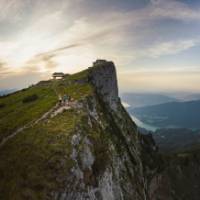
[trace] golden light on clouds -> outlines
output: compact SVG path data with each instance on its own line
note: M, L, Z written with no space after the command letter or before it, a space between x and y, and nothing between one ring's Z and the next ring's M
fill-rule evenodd
M62 71L66 73L71 73L76 72L90 66L95 59L105 59L114 61L119 72L120 88L133 90L146 89L151 87L156 90L181 89L189 89L198 90L196 84L200 78L199 73L192 73L191 66L195 66L200 69L200 62L196 55L199 50L200 42L199 31L200 7L193 8L184 3L175 0L143 1L128 1L114 0L106 1L86 0L59 0L55 1L49 0L30 0L26 1L22 0L0 0L0 64L0 81L0 88L11 88L16 86L15 82L19 83L18 79L28 77L26 81L20 83L17 87L24 87L43 78L49 78L51 73L55 71ZM171 68L171 60L175 60L174 65L177 69L169 73L163 72L163 68ZM184 51L190 56L189 60L185 58ZM127 69L132 72L126 73ZM137 4L141 4L138 9ZM154 68L158 69L156 72Z
M185 91L196 92L200 92L200 87L199 89L200 81L200 71L193 72L187 71L186 72L180 71L176 71L170 72L164 71L162 72L141 72L123 73L119 74L119 80L122 90L133 91L164 91L162 92L171 91Z

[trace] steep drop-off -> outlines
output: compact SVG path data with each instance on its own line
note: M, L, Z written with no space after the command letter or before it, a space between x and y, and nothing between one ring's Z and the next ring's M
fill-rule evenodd
M156 163L157 158L154 153L156 148L152 139L150 136L143 136L139 134L136 126L123 107L118 96L118 88L115 67L112 62L98 61L91 67L86 70L76 74L68 76L61 80L55 80L43 81L34 86L7 96L1 98L0 101L1 106L0 111L0 139L1 143L0 150L0 199L9 200L14 199L18 200L29 199L82 200L86 199L97 200L116 200L120 199L131 200L133 199L140 200L150 199L149 185L152 178L157 171L158 166ZM70 95L73 100L69 106L59 106L57 102L57 94L65 94Z

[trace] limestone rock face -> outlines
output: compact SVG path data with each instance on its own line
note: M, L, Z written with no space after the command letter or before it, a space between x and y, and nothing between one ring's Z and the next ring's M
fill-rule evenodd
M81 109L85 114L85 123L81 124L72 135L71 140L71 146L72 150L71 157L74 164L71 171L67 176L65 190L61 192L54 192L56 199L63 200L73 199L78 200L80 199L85 200L145 200L149 200L149 183L152 176L156 169L154 165L154 153L155 145L150 138L143 136L139 134L136 126L122 105L118 96L118 90L115 66L112 62L101 61L97 61L92 68L89 68L89 81L93 85L95 92L93 95L83 100L80 104ZM70 187L70 180L74 180Z
M154 148L153 144L149 143L137 132L137 128L122 106L120 102L117 103L114 111L97 96L89 98L82 103L82 107L86 115L84 116L85 125L81 124L71 136L71 154L70 156L74 163L70 171L66 176L66 184L63 191L58 191L54 193L56 199L63 200L73 199L76 200L80 199L85 200L130 200L134 199L139 200L149 200L149 190L148 185L149 181L149 177L155 170L148 165L144 165L145 161L151 163L152 159L150 155Z
M95 87L99 95L101 95L104 101L105 102L109 104L112 109L116 109L116 103L117 103L119 98L118 95L118 86L117 81L116 70L113 62L109 62L102 60L96 60L98 61L94 62L92 69L91 67L90 77L91 81Z

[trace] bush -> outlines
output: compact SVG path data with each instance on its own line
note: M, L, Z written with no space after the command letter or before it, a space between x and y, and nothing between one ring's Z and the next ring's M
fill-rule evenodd
M22 101L24 102L22 103L27 103L32 102L38 99L38 96L35 94L25 97Z
M5 107L5 104L4 103L0 103L0 109Z

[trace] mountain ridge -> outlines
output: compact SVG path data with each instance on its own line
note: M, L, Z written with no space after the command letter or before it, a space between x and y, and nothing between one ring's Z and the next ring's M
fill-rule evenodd
M173 127L188 128L192 128L196 129L200 128L199 123L199 117L200 117L199 113L200 104L200 100L194 100L192 101L176 102L172 102L161 104L156 105L137 108L131 109L129 109L130 113L135 113L133 114L141 120L148 124L149 123L158 127L164 128Z
M115 67L114 63L102 60L94 63L92 67L78 73L67 76L60 80L52 80L42 81L28 88L0 98L0 142L9 137L0 147L0 199L11 200L55 200L148 200L199 199L199 189L192 187L192 180L199 187L199 181L193 177L193 169L195 165L195 175L200 176L198 164L200 160L198 154L199 150L173 155L160 155L151 134L142 135L121 103L118 93L118 87ZM58 95L66 95L71 96L71 100L67 106L59 103ZM190 178L190 185L186 186L188 178ZM16 130L21 130L16 134L12 136Z
M121 96L122 100L130 105L131 108L141 107L155 105L168 102L177 101L179 100L172 97L163 94L155 93L138 93L134 92L130 93L130 92L128 93L122 93Z
M157 167L154 163L156 158L153 154L156 148L151 137L140 135L135 125L126 111L121 104L118 95L118 90L116 72L113 62L101 61L94 64L94 66L83 71L60 80L52 80L40 82L34 86L7 96L0 99L1 105L0 136L1 140L12 135L12 133L30 122L35 122L30 126L26 127L8 140L1 146L0 157L0 199L13 199L14 195L16 200L31 199L54 199L58 200L79 199L103 200L126 199L149 199L149 183ZM47 112L58 104L57 94L63 94L71 95L73 106L69 106L69 109L63 109L55 115L46 115L46 117L42 117ZM36 123L38 119L42 119Z

